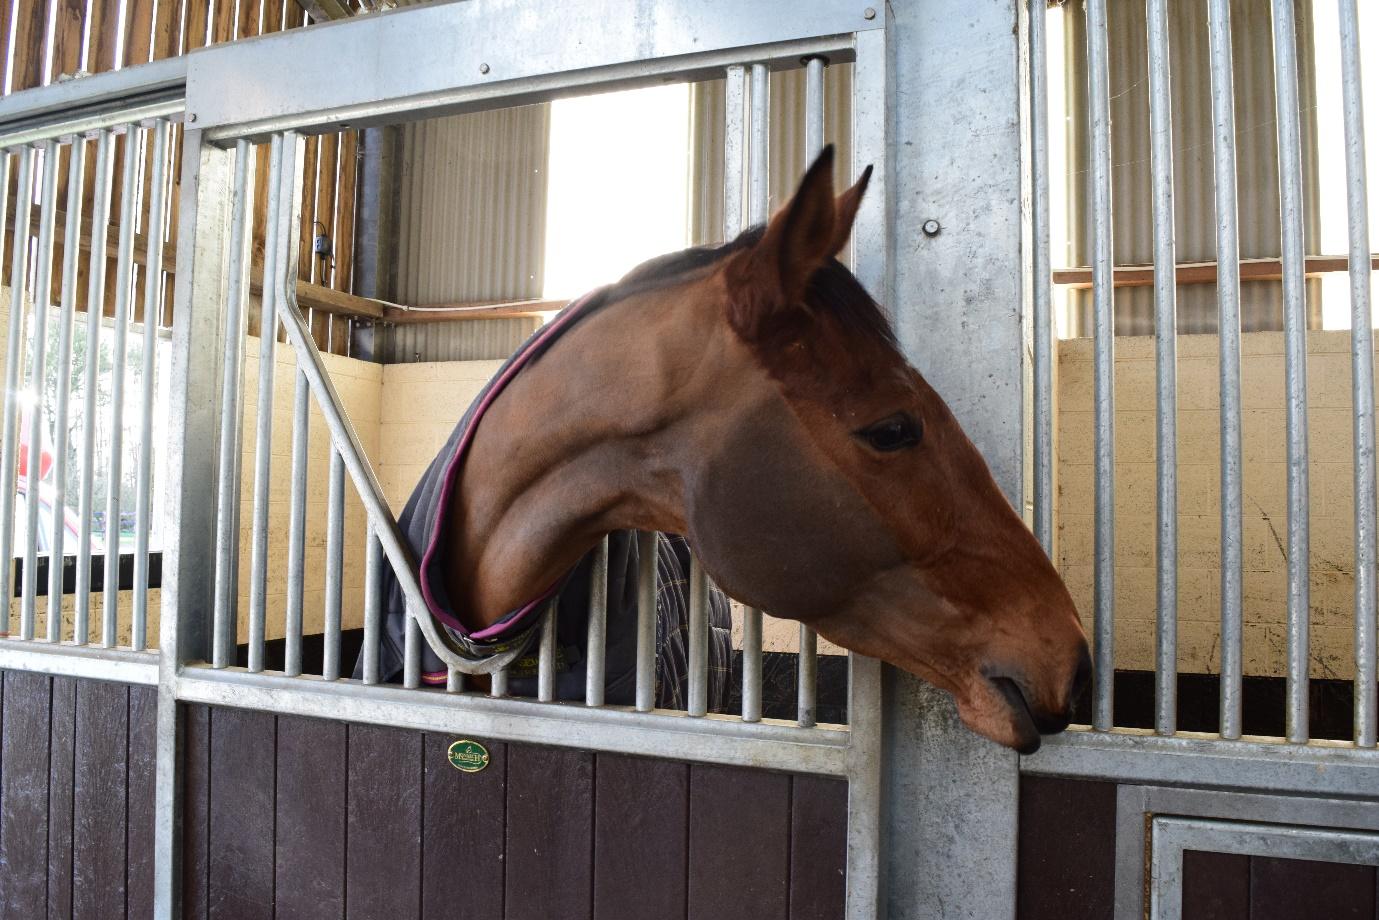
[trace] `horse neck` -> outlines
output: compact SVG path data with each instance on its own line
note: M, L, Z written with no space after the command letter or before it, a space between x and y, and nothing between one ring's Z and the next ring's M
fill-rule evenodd
M449 515L445 578L456 612L471 629L489 625L551 586L607 533L621 528L684 533L683 470L700 453L693 444L706 427L698 422L714 379L703 372L724 332L711 314L679 298L652 294L609 306L581 321L517 376L489 409L472 440Z

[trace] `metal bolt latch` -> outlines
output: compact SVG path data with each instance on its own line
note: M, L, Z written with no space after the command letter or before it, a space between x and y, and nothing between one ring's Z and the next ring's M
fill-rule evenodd
M481 63L479 67L479 72L482 74L488 74L490 70L489 64L485 63Z
M938 220L930 218L923 222L922 229L925 234L930 237L935 237L941 232L942 228Z

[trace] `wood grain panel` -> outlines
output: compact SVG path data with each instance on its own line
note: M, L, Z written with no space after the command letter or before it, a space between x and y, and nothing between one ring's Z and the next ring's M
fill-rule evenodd
M596 920L618 920L627 916L670 917L683 915L686 893L689 766L682 763L610 754L597 755L594 845L594 894L593 915Z
M157 694L156 688L147 686L129 686L128 691L128 777L127 800L128 825L127 886L127 913L130 918L153 917L154 883L154 831L155 817Z
M1107 920L1114 895L1115 816L1115 785L1111 783L1022 776L1020 785L1017 890L1018 916L1023 920Z
M278 717L276 824L276 916L316 920L338 920L344 916L345 833L347 764L347 727L343 723L283 715Z
M11 671L4 673L3 716L0 726L0 851L0 917L44 917L46 910L48 874L47 867L49 752L47 743L34 743L48 737L50 713L50 679L45 675Z
M125 685L83 680L77 689L75 777L74 793L73 920L105 920L124 916L127 885L126 871L129 707L129 690Z
M1252 857L1250 861L1249 886L1249 920L1372 920L1376 915L1376 867L1304 860Z
M208 861L209 917L213 920L272 920L273 911L275 720L272 714L217 707L210 716L211 741L209 831L211 844Z
M523 745L508 745L506 909L506 920L544 920L557 915L567 920L581 920L590 916L592 875L592 830L594 755L578 751Z
M184 706L183 711L184 750L183 825L182 897L184 920L206 920L208 911L207 870L209 856L210 708L205 706Z
M424 810L422 884L422 918L448 917L457 920L488 920L503 916L506 776L506 745L500 742L483 741L490 754L489 766L479 773L464 773L451 766L446 753L455 736L427 734L424 741Z
M708 920L728 916L748 916L762 920L784 920L788 914L789 883L790 776L747 769L696 764L690 768L688 920Z
M421 733L375 726L351 725L349 731L348 849L346 858L347 916L353 920L371 920L375 918L417 918L420 903L422 764Z
M77 680L66 677L54 677L52 681L49 735L48 822L47 860L48 864L48 917L65 920L72 916L73 795L75 774Z
M792 780L790 868L790 920L842 920L844 914L846 883L846 831L848 788L845 780L814 776L795 776Z

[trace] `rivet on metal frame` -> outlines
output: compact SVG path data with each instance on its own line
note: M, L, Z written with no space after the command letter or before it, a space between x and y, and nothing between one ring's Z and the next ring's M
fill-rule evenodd
M931 237L936 237L943 230L938 220L930 218L923 222L922 229L925 235Z
M864 10L863 15L864 19L869 20L875 19L876 15L876 11L873 7L868 7Z
M479 72L482 74L488 74L490 70L489 64L485 63L481 63L479 67Z

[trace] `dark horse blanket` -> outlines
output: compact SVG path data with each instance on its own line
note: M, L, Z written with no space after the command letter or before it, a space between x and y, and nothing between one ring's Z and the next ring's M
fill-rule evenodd
M575 301L521 345L479 393L421 479L399 518L399 525L419 561L419 579L430 613L471 658L480 659L519 647L525 649L509 670L509 693L516 696L536 696L535 640L545 602L558 595L556 692L560 699L580 699L584 692L588 615L592 554L588 554L565 577L485 629L471 632L463 625L449 601L440 567L449 519L447 511L470 442L482 416L509 382L603 298L596 292ZM682 537L659 534L656 648L656 706L683 709L687 698L689 548ZM606 701L611 704L632 704L635 692L637 543L632 531L610 534L605 674ZM725 708L731 683L730 613L727 598L711 585L709 604L711 630L709 704L715 712ZM402 672L406 609L402 591L391 569L385 566L383 634L380 651L380 678L395 681ZM428 647L422 646L423 679L429 683L445 683L446 667ZM362 676L362 656L355 668L355 677Z

